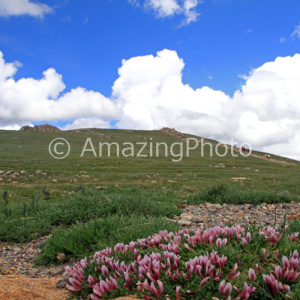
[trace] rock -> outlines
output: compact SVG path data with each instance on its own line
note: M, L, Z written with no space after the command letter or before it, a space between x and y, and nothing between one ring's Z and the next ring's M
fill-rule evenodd
M233 178L230 179L237 181L240 180L245 180L248 178L244 177L235 177Z
M34 173L38 174L42 174L43 172L40 170L38 170Z
M192 217L191 220L191 222L196 223L201 223L202 221L202 219L198 217Z
M52 179L52 182L56 183L58 181L56 179Z
M56 288L65 288L68 283L68 279L64 278L66 279L59 280L56 284Z
M178 224L185 226L187 226L191 225L192 222L184 219L180 219L178 222Z
M29 270L28 273L30 275L32 275L38 273L39 270L35 268L33 268Z
M219 164L214 167L219 168L225 168L225 165L222 163Z
M294 219L299 219L300 221L300 214L296 214L294 215L288 216L288 220L291 221L296 220Z
M3 175L5 172L4 171L0 171L0 175Z
M7 176L15 172L12 170L11 170L6 172L2 175L5 176Z
M105 186L98 186L94 188L96 189L94 190L104 190L108 188Z
M224 207L222 205L218 204L216 204L215 207L217 209L222 209Z
M26 174L27 172L23 170L22 171L21 169L20 174Z
M80 174L86 174L88 172L84 171L80 171Z
M34 127L26 125L21 128L20 131L32 131L49 132L58 132L62 131L58 128L52 125L46 124L42 125L35 125Z

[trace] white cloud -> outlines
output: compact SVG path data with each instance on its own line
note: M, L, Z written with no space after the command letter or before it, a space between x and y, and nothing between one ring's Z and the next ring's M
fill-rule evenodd
M117 99L117 103L124 113L118 125L121 128L151 129L166 126L175 127L181 130L193 132L197 130L206 136L212 135L220 126L220 121L214 116L223 112L223 106L231 99L221 91L215 91L207 87L195 90L188 86L182 83L182 71L184 64L175 51L164 50L157 53L156 57L150 55L142 57L135 57L123 62L122 66L119 70L120 77L114 83L112 96ZM224 129L218 130L221 137Z
M181 7L178 4L176 0L146 0L145 2L145 6L150 8L154 10L158 15L160 17L162 17L171 16L180 11L181 11Z
M13 77L17 71L19 63L5 63L2 52L0 52L0 109L1 113L0 120L0 127L18 124L23 124L27 122L50 121L61 119L65 120L69 119L82 118L93 116L102 119L114 119L118 117L118 110L112 101L98 92L92 91L88 91L80 87L73 89L69 92L61 94L65 88L61 75L51 68L45 71L42 79L25 78L15 81Z
M300 24L296 26L295 25L295 29L291 35L291 37L296 38L300 38Z
M285 37L281 37L280 40L281 43L283 43L287 40L286 39Z
M116 127L131 129L156 129L166 126L175 128L180 131L218 140L229 143L232 137L237 143L248 142L256 149L293 158L300 159L300 54L296 54L292 57L279 57L274 61L265 63L260 67L251 71L247 76L243 75L245 83L231 98L223 92L214 90L206 86L195 89L182 82L183 61L175 51L163 50L154 55L141 56L122 61L122 66L118 69L119 76L113 86L111 99L105 97L98 92L86 90L80 87L63 94L65 86L60 75L53 69L47 69L41 79L23 78L17 81L13 78L20 64L5 62L0 51L0 128L12 129L30 122L72 120L64 129L93 127L108 128L110 120L119 120Z
M182 71L184 64L175 51L164 50L159 52L156 57L151 55L123 60L122 66L119 70L119 77L115 82L112 95L122 111L122 116L117 126L121 128L146 129L160 128L164 126L174 127L181 131L228 142L233 138L238 142L250 142L255 149L270 151L280 154L300 159L300 146L299 142L300 130L300 89L299 85L300 77L300 55L297 54L293 57L278 58L273 62L266 63L261 67L251 71L241 89L231 98L221 91L217 91L205 86L195 90L182 82Z
M69 124L62 128L64 130L69 130L81 128L109 128L109 121L102 120L97 117L88 117L86 118L82 118L76 119L73 123Z
M0 16L10 16L29 15L34 17L38 17L42 18L44 15L53 11L53 9L47 5L42 3L36 2L32 2L29 0L0 0Z
M186 18L183 21L180 26L187 25L191 23L196 21L199 15L199 14L196 10L197 6L200 4L201 0L145 0L143 6L147 9L152 10L156 15L156 16L161 18L174 16L175 15L182 15ZM137 7L142 6L138 0L127 0L128 2Z

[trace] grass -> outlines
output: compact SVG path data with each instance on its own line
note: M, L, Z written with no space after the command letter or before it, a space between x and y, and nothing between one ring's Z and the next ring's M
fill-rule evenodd
M187 197L188 201L188 204L198 205L206 202L210 203L231 204L252 204L257 205L263 203L271 204L280 203L288 203L292 201L299 202L299 197L291 196L289 192L285 191L278 193L267 191L268 192L262 191L243 191L235 190L226 185L221 184L206 189L200 192L191 194Z
M209 156L209 148L204 148L203 154L199 149L191 150L189 157L184 156L180 162L171 161L178 158L169 154L166 158L162 149L158 156L151 154L150 144L166 142L169 150L173 143L183 142L176 137L160 131L104 130L93 129L55 133L35 132L0 131L0 171L12 171L11 175L0 175L0 190L2 196L6 190L9 197L0 201L0 241L12 243L30 241L40 236L52 234L43 246L41 254L36 263L46 264L66 262L70 259L90 258L95 251L113 246L118 243L129 243L140 238L148 238L160 230L179 231L179 225L166 219L180 214L179 206L185 202L196 205L207 202L216 203L250 204L290 202L300 200L299 180L300 162L271 155L280 162L269 161L255 157L232 157L229 153L223 157ZM228 270L233 267L233 262L238 262L244 272L257 261L261 261L261 252L264 246L270 252L269 263L274 262L273 258L275 249L281 250L281 255L288 255L294 246L285 236L277 245L271 245L260 237L256 228L252 228L253 240L259 241L244 249L236 240L221 249L199 243L196 253L203 256L207 251L217 250L228 257ZM117 155L116 147L112 146L110 157L106 148L99 157L98 142L120 143L130 142L136 146L135 153L140 150L139 142L148 142L147 146L143 153L146 157L126 157ZM56 137L65 138L70 143L71 149L70 155L62 160L56 160L49 154L48 145ZM196 299L217 293L218 286L211 281L200 291L186 299ZM200 285L198 281L186 284L182 277L178 283L183 287L179 295L185 298L187 289ZM96 158L91 150L80 155L88 137L95 148ZM173 283L167 281L163 284L173 300L176 296ZM182 246L181 255L183 260L191 259L195 253ZM272 291L265 289L255 299L271 299ZM289 228L294 232L299 231L299 222L295 221ZM139 252L145 256L149 251L163 251L147 247ZM299 295L300 288L298 283L293 285L293 295ZM133 257L116 253L118 259L129 260ZM261 276L259 284L264 285ZM209 141L215 146L217 141ZM183 144L183 154L187 146ZM255 152L263 157L264 153ZM185 264L181 263L180 268L184 268ZM240 277L246 279L246 273ZM173 148L175 153L180 148ZM184 134L185 137L196 137ZM241 285L238 281L239 290Z
M286 163L277 163L252 157L245 158L240 155L233 157L229 154L223 157L214 156L210 157L209 146L205 146L202 154L199 147L190 151L190 157L184 156L181 162L173 162L169 150L167 158L162 148L157 158L154 150L150 158L150 144L165 142L170 150L171 144L177 142L184 142L177 138L160 131L139 131L100 129L90 130L70 131L57 133L39 132L0 131L0 162L1 170L6 171L12 170L20 173L17 177L1 176L0 189L7 190L14 195L14 201L21 201L25 198L35 195L35 190L41 190L45 184L54 198L76 190L82 185L91 187L113 185L138 185L147 188L163 188L183 194L196 193L204 189L208 186L221 184L230 185L233 189L245 192L251 191L280 193L287 191L292 196L299 196L298 176L300 169L300 162L280 157L271 156ZM121 149L124 142L131 142L135 147L136 155L141 146L136 143L145 142L149 143L143 153L146 157L129 157L117 156L116 147L112 146L110 158L105 146L102 154L99 158L98 143L119 143ZM69 156L61 160L56 160L49 154L48 147L51 141L58 137L64 138L69 141L71 148ZM80 157L87 138L91 139L96 152L96 158L92 152L86 152ZM216 168L219 163L224 163L225 168ZM234 180L234 178L246 178L242 180ZM186 153L185 144L182 153ZM175 148L173 152L177 153L179 149ZM213 145L217 145L215 141L211 141ZM27 172L21 174L20 170ZM263 157L263 153L258 153ZM188 135L184 137L193 137Z
M11 242L24 242L29 241L39 236L49 234L55 227L65 228L79 222L85 223L92 219L105 219L111 216L123 217L135 215L139 216L163 218L164 217L171 217L180 213L179 209L174 206L180 202L179 197L174 194L169 193L165 193L156 197L152 197L152 192L137 188L126 188L122 189L113 187L104 191L97 191L86 189L80 190L64 199L57 199L54 201L40 200L39 206L37 210L33 211L28 215L24 214L23 205L13 202L7 206L13 213L7 217L4 213L4 205L2 205L2 214L0 214L0 221L2 225L0 228L0 240Z

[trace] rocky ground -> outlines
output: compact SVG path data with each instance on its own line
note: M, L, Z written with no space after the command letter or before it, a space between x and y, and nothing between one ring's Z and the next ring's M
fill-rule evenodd
M292 220L296 218L300 218L300 203L291 202L293 203L270 204L264 203L257 205L250 205L246 204L242 205L226 204L215 204L207 203L196 206L181 205L182 211L181 215L174 218L180 225L191 228L197 228L202 226L207 227L216 226L221 222L226 223L230 222L232 224L248 225L255 224L259 226L272 226L279 225L283 222L285 214L287 216L287 220Z

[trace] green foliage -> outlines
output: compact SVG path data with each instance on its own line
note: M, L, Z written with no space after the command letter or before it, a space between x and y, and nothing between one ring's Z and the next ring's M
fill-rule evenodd
M21 242L29 241L38 236L48 234L57 226L66 227L79 222L85 223L93 219L104 219L114 215L119 216L129 216L136 215L148 217L172 217L180 213L180 210L174 206L180 202L179 198L176 194L166 192L154 193L152 198L152 192L144 189L127 187L123 189L119 188L111 188L101 191L97 191L85 188L71 195L65 199L58 199L55 201L42 201L41 195L37 194L29 203L20 205L16 203L11 203L10 207L0 213L0 221L2 225L0 228L0 241ZM9 216L9 221L5 220Z
M257 205L263 203L273 204L278 203L287 203L292 201L299 201L298 197L293 197L286 192L279 193L274 192L248 191L242 191L233 189L228 185L220 184L209 188L200 192L189 195L188 200L188 204L195 204L195 205L208 202L213 203L217 203L224 204L222 203L231 204L252 204Z
M12 209L10 208L8 208L8 201L6 201L2 204L3 208L3 212L5 217L11 217L12 215Z
M124 216L116 215L111 216L104 219L97 219L82 223L79 222L67 229L61 230L55 230L52 235L43 246L41 254L36 262L46 264L58 261L57 256L60 253L64 253L65 259L74 258L79 259L83 258L99 249L110 247L117 243L129 243L140 238L147 237L162 229L171 231L180 229L178 225L158 217L147 217L136 214L132 214L131 216L127 215Z
M41 194L37 193L36 192L36 197L32 199L32 201L28 204L23 203L22 212L25 217L27 215L30 216L37 214L39 210L40 206Z

